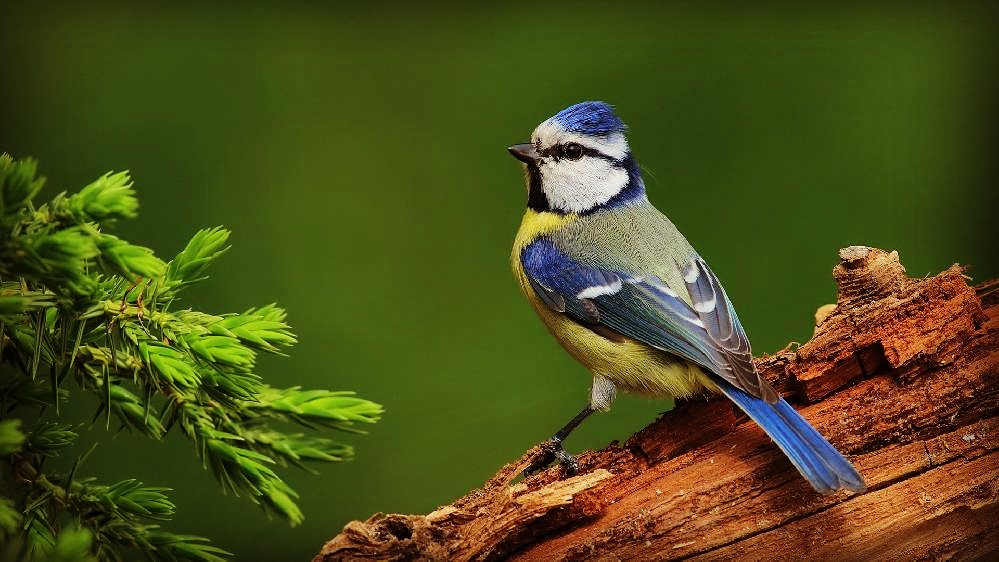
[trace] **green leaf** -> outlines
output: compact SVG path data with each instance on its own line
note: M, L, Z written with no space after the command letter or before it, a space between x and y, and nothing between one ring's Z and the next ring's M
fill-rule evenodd
M242 314L226 316L216 323L209 326L213 333L235 336L248 345L270 352L277 352L279 348L293 346L297 341L289 326L283 321L284 311L274 305L257 310L251 309Z
M283 323L285 321L287 314L285 310L274 303L257 308L252 308L243 314L256 316L264 320Z
M52 289L66 287L70 292L85 295L90 294L96 286L96 281L87 274L87 264L100 253L89 227L75 226L29 238L24 241L22 258L14 264L14 270L17 274L38 276Z
M9 455L19 451L26 440L26 435L18 429L22 420L16 419L11 419L0 422L0 456Z
M217 335L197 336L192 335L182 339L197 356L204 360L224 367L227 366L250 370L253 366L255 361L255 354L252 350L241 344L239 340L234 337Z
M111 384L110 393L112 404L112 410L125 425L139 430L154 439L161 439L165 431L158 418L149 415L145 404L141 399L118 384Z
M133 218L137 215L138 203L128 171L115 173L109 172L67 199L67 205L71 212L82 222L90 221L99 222L105 222L121 218Z
M168 346L152 342L142 342L139 347L143 357L166 382L172 386L179 388L193 388L199 384L200 379L194 367L187 361L184 353Z
M34 309L51 307L53 304L53 295L39 292L28 291L20 294L0 294L0 317L5 321L18 321L18 316Z
M54 550L56 543L56 533L41 510L35 509L30 510L26 510L23 516L22 527L24 527L27 539L28 555L28 559L35 559L46 560L48 555Z
M217 547L207 544L208 539L202 537L189 535L177 535L160 531L151 531L146 538L151 545L162 559L169 560L188 560L202 562L224 562L226 557L233 556L232 553Z
M0 157L0 213L6 223L11 216L29 205L34 196L38 193L44 184L44 178L36 177L37 163L33 158L14 160L9 154L3 153Z
M303 390L297 386L281 390L269 387L262 393L259 406L281 414L285 414L297 421L308 423L310 422L346 431L359 431L351 426L355 423L373 423L379 420L384 410L381 405L355 396L353 392L345 391L334 392L323 390Z
M41 421L38 425L28 436L28 446L32 451L47 456L56 456L60 450L69 446L74 443L78 435L69 425L61 423L48 421Z
M210 264L228 250L227 242L230 235L229 231L221 227L200 230L194 235L185 248L168 264L166 276L167 285L176 288L196 282L205 278L204 274Z
M132 281L137 277L156 278L163 274L166 266L160 259L156 257L151 249L131 244L112 235L101 234L97 243L100 253L101 262L109 272L122 276Z
M56 535L54 544L42 559L46 562L97 562L97 558L91 554L91 543L93 538L89 530L71 524Z
M223 372L211 368L203 370L200 374L202 381L202 388L212 396L230 408L241 409L242 405L240 401L256 402L261 388L263 387L262 380L258 375L250 371L229 371Z
M351 446L335 442L329 439L317 437L309 437L302 434L287 434L282 432L265 430L244 432L244 437L255 446L268 448L282 462L303 468L307 468L304 462L310 461L327 462L340 462L353 459L354 451Z
M17 509L15 508L13 500L4 497L0 497L0 536L11 536L16 532L19 526L21 517Z
M130 516L159 520L168 520L172 518L175 512L175 506L163 492L171 490L169 488L157 487L146 487L140 482L134 479L127 479L111 485L100 491L104 501L110 504L116 510Z
M293 527L301 524L304 520L304 515L293 499L297 496L292 490L286 486L272 485L264 489L264 496L270 506L285 517Z

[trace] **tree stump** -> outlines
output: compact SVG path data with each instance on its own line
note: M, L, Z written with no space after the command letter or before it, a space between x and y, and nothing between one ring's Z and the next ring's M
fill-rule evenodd
M840 251L841 263L832 271L839 290L838 303L818 309L815 335L808 343L757 359L758 368L815 427L852 461L869 483L866 493L816 494L764 432L721 396L683 402L620 445L580 455L580 474L563 480L558 467L514 484L515 478L538 452L537 447L501 469L483 487L427 515L375 515L363 522L351 522L314 558L314 562L346 559L441 560L632 560L692 558L702 560L755 559L977 559L999 556L999 280L971 288L957 264L933 278L908 279L896 253L852 246Z

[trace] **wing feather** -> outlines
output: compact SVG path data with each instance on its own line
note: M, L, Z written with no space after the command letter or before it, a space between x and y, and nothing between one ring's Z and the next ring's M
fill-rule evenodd
M688 264L677 264L690 298L690 303L656 276L637 272L624 272L583 264L569 256L549 240L542 238L526 247L521 257L525 272L533 289L547 306L582 323L603 325L619 333L698 364L752 395L774 403L779 397L772 387L761 378L755 368L748 339L729 300L717 278L701 257L695 256Z

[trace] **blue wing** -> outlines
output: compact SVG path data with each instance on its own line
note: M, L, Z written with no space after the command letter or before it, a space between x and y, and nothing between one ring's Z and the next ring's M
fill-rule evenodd
M526 247L521 257L525 272L536 294L552 309L566 314L582 324L604 326L614 331L695 363L753 396L774 403L779 397L773 388L761 379L754 366L748 340L731 304L716 277L701 258L695 257L689 264L676 264L682 274L693 306L654 275L644 276L591 266L574 260L547 239L541 238Z

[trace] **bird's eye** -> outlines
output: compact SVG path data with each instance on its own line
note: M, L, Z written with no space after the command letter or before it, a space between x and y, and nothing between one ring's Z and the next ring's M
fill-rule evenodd
M565 158L572 160L577 160L582 157L583 153L583 147L576 143L568 143L562 146L561 155Z

